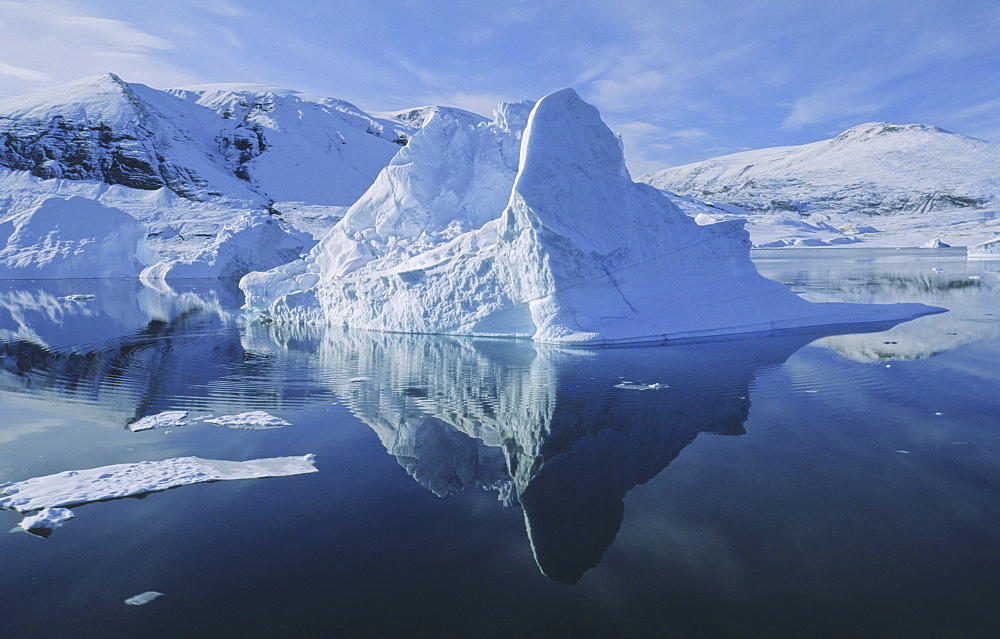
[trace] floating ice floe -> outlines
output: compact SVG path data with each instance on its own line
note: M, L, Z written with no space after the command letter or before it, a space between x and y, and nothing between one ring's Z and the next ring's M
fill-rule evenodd
M291 423L262 411L250 411L234 415L227 415L206 419L203 421L214 424L226 426L232 428L257 429L263 429L283 427L292 425Z
M188 412L186 411L166 411L161 413L144 417L128 425L128 429L135 432L160 428L184 425Z
M124 600L125 605L138 606L143 605L159 597L164 595L164 593L153 591L147 591Z
M78 301L82 301L91 300L96 298L96 296L92 294L72 294L70 295L58 297L59 300Z
M316 472L313 454L298 457L265 458L240 462L186 457L112 465L87 470L73 470L12 483L0 489L0 507L26 513L46 508L65 507L165 490L173 487L206 482L295 475Z
M70 510L66 508L43 508L42 510L34 514L26 516L18 523L18 527L30 533L40 536L48 536L54 529L59 527L64 523L74 518L74 513Z
M623 382L615 384L614 388L636 390L657 390L666 388L670 388L667 384L655 383L648 384L642 383Z

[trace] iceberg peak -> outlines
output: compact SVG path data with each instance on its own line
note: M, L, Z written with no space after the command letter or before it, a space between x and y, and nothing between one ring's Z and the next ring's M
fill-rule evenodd
M603 122L597 109L581 99L573 89L563 89L540 100L529 117L521 148L520 169L514 184L515 196L522 199L525 207L535 213L537 221L553 232L605 253L620 245L623 233L628 234L630 230L621 226L629 217L618 213L612 204L627 198L625 191L632 186L619 139Z

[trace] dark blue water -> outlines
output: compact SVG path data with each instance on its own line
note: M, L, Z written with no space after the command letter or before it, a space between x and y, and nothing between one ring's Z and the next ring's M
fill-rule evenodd
M0 483L73 469L185 455L234 460L316 453L319 472L300 476L203 484L74 508L77 517L46 538L6 532L0 542L0 637L613 636L991 636L1000 626L1000 264L970 263L957 251L837 250L758 251L758 268L811 299L872 302L919 301L952 309L875 333L831 335L808 333L642 348L578 351L514 342L357 333L248 324L238 316L239 292L212 281L158 292L127 281L0 282ZM189 410L192 418L262 409L293 424L276 430L235 430L204 423L133 433L128 423L167 410ZM141 607L125 606L124 599L151 589L166 595ZM0 510L0 530L13 528L22 515ZM75 293L94 294L92 300L60 300Z

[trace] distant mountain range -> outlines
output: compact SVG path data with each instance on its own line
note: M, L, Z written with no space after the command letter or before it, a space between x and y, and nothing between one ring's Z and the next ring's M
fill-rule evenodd
M807 243L827 243L839 233L844 237L897 246L918 245L939 235L951 244L970 245L1000 232L1000 145L921 124L866 123L850 129L831 139L803 145L747 151L656 172L638 178L658 188L681 195L741 208L742 211L720 206L719 219L734 215L750 216L755 244L762 245L766 237L778 245L803 240ZM815 228L811 235L802 224Z

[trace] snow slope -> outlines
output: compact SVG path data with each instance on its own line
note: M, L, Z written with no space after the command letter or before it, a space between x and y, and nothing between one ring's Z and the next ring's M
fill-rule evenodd
M595 108L581 100L571 88L540 99L522 126L526 104L501 109L495 122L474 127L449 117L432 118L334 229L306 258L266 273L251 273L242 280L248 310L276 319L313 321L381 331L529 337L537 341L588 344L652 341L820 325L906 319L937 310L921 305L812 304L758 274L750 260L748 236L738 221L700 226L655 189L632 181L625 167L620 140L606 127Z
M919 124L866 123L852 128L831 139L799 146L770 148L739 153L643 175L639 180L674 193L719 203L715 220L746 214L721 205L734 205L746 210L755 245L787 245L803 239L806 245L857 240L877 246L921 246L939 236L950 245L972 245L1000 233L1000 145Z

